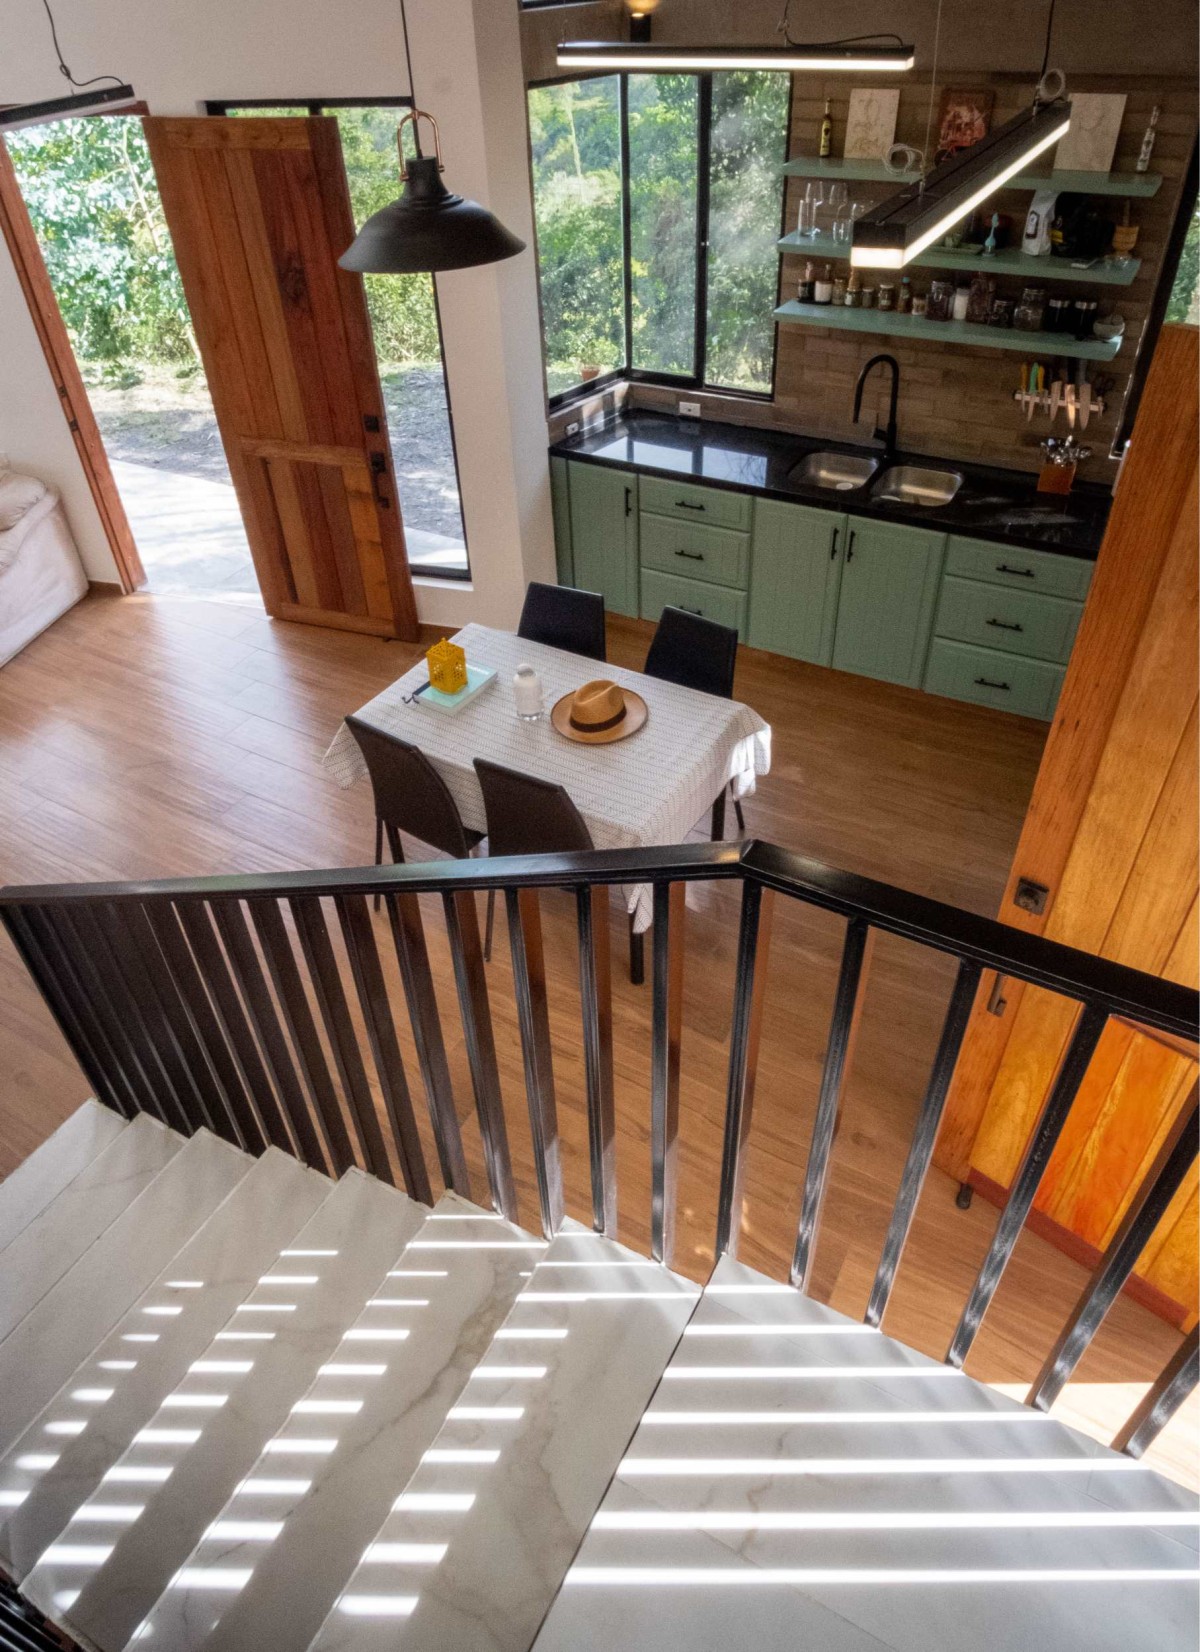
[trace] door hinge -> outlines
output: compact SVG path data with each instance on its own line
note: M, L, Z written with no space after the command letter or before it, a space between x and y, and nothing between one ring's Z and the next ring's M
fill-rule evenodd
M368 433L375 434L380 432L381 428L381 421L379 416L369 414L363 416L363 422L364 430Z
M373 492L377 504L382 508L390 508L391 501L389 497L381 491L381 480L387 476L387 461L385 455L379 452L372 452L369 456L369 463L372 479Z

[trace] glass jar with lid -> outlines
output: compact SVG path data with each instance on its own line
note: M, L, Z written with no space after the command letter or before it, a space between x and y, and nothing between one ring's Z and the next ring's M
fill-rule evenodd
M1019 330L1036 331L1041 330L1046 311L1046 288L1037 286L1029 286L1023 289L1020 301L1015 309L1013 317L1013 326Z

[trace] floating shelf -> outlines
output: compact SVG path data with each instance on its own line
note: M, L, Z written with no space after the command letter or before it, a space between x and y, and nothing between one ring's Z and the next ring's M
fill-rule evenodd
M949 321L945 322L894 312L811 304L792 300L773 311L779 323L885 335L910 339L931 339L945 344L979 347L1106 362L1113 360L1120 349L1121 340L1108 341L1095 338L1080 340L1062 334L989 327L985 325Z
M1012 190L1054 189L1058 191L1137 198L1153 197L1162 185L1162 175L1157 173L1056 171L1048 174L1022 173L1009 180L1003 187ZM801 156L785 162L782 169L784 175L808 178L822 178L832 181L889 183L897 186L917 181L920 175L917 171L890 172L881 160L854 159Z
M1138 273L1141 261L1130 259L1127 267L1119 268L1103 263L1087 268L1078 268L1066 260L1032 256L1013 251L1001 251L984 259L978 249L932 249L910 261L910 265L934 268L980 270L987 274L1021 276L1048 281L1068 281L1078 284L1128 286ZM846 260L850 250L847 244L835 242L830 236L804 237L793 232L776 242L782 252L795 256ZM879 271L880 275L900 277L898 272Z

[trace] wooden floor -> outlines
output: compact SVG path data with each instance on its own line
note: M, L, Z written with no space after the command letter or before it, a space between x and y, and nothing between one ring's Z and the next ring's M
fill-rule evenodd
M253 600L163 596L91 597L0 672L0 882L64 881L359 865L370 859L372 824L367 789L338 790L319 761L340 720L403 671L416 649L268 620ZM1038 724L743 649L736 691L774 726L774 768L746 809L751 834L983 914L996 912L1045 735ZM816 1261L814 1295L861 1315L954 973L948 962L886 937L877 947ZM748 1172L742 1259L785 1278L841 940L841 923L793 903L778 903ZM706 886L688 911L682 1080L678 1267L700 1279L710 1267L736 932L736 890ZM0 944L0 1172L8 1172L85 1097L86 1087L6 941ZM885 1328L928 1353L942 1354L996 1220L979 1199L968 1213L955 1209L953 1183L932 1171ZM1023 1237L967 1368L980 1379L1022 1394L1084 1282L1084 1272L1038 1238ZM1107 1438L1179 1341L1176 1333L1137 1305L1122 1299L1055 1413ZM621 1236L645 1248L648 1218L649 990L633 988L619 970L615 1001ZM564 1169L570 1214L589 1214L573 914L563 896L544 900ZM503 925L489 976L523 1220L536 1225L536 1204ZM432 902L427 926L476 1192L484 1187L444 937ZM1161 1438L1151 1461L1194 1484L1197 1409L1191 1403ZM639 667L651 628L634 621L612 621L609 651L616 662Z

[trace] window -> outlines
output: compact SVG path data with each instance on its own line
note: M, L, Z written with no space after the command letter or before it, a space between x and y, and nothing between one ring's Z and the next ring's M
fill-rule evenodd
M548 388L552 402L588 383L618 375L769 396L773 375L778 258L790 77L776 73L739 71L702 75L618 75L537 85L529 90L529 120Z
M364 277L410 565L416 574L446 578L470 577L435 286L431 275ZM396 141L397 120L408 99L332 100L291 104L258 101L207 103L208 114L265 117L333 115L338 121L353 213L357 225L396 197L400 190Z

